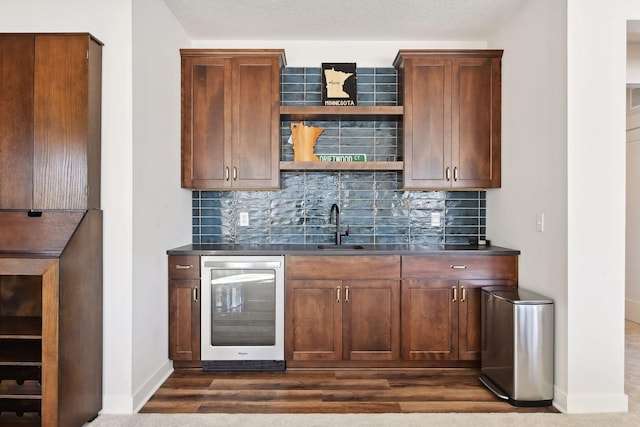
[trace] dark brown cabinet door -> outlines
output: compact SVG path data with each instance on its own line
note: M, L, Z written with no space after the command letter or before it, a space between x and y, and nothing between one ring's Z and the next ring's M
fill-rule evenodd
M516 280L498 279L492 280L461 280L459 283L459 293L460 297L459 306L459 360L480 360L481 344L481 297L482 293L481 288L485 286L516 286Z
M0 35L0 77L2 88L0 119L0 209L35 209L39 210L100 208L100 202L101 44L87 34L33 35Z
M478 188L493 188L501 186L501 51L400 51L395 65L399 68L403 87L402 94L404 109L404 189Z
M332 280L287 280L285 303L285 359L290 360L302 361L313 360L328 360L333 361L342 359L342 315L343 308L342 301L343 295L340 281Z
M400 356L400 303L399 280L355 280L357 281L343 281L343 347L345 360L398 360Z
M281 51L261 51L262 53L231 52L215 50L182 49L182 187L205 189L259 189L279 187L279 152L280 136L279 115L280 93L280 70L283 59Z
M169 295L169 359L176 361L200 361L201 326L200 279L199 256L168 256Z
M186 360L191 361L200 360L200 303L199 299L200 291L200 282L197 280L169 280L169 358L173 360Z
M23 209L32 207L33 185L33 87L34 49L35 37L31 35L2 35L0 41L0 209Z
M451 185L455 188L493 188L501 186L501 143L501 58L460 58L452 61L452 136L451 150L452 154L452 175Z
M458 360L458 293L456 281L445 280L404 279L402 283L402 359L407 360Z

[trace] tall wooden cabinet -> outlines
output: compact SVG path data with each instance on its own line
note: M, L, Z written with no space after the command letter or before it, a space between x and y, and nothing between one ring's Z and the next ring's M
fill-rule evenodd
M403 138L404 160L404 189L438 189L495 188L501 185L501 50L400 50L393 64L399 70L401 87L400 95L404 108Z
M88 34L0 34L0 158L0 209L27 209L42 210L91 209L100 207L101 57L101 43Z
M297 362L348 361L390 361L400 359L400 304L399 283L400 265L398 256L287 256L286 261L285 333L285 356L289 367Z
M480 303L481 287L495 285L517 286L517 256L465 256L448 255L431 257L417 256L402 256L402 359L407 360L480 360Z
M280 69L285 64L284 50L230 50L208 49L182 49L182 187L198 189L279 189L280 129Z
M0 34L0 425L29 425L49 427L77 427L95 418L102 407L102 275L102 213L100 205L101 73L101 43L88 33L26 34Z

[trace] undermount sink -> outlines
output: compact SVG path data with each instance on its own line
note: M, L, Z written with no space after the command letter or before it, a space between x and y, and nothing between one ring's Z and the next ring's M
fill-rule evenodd
M320 244L322 245L318 245L318 249L325 250L354 250L363 249L365 248L361 245L353 244L342 244L338 245L334 244Z

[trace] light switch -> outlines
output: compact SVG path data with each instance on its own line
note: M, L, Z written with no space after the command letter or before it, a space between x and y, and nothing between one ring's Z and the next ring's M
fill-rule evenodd
M544 230L544 214L542 213L537 213L536 216L536 231L541 232L545 231Z
M239 226L248 226L249 224L249 216L248 212L240 212L239 217Z

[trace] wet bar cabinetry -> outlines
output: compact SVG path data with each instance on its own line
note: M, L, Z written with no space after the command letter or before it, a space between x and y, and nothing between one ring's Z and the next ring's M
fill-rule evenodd
M399 94L404 107L403 137L404 157L404 189L438 189L497 188L501 186L501 50L400 50L393 64L398 69L401 88Z
M304 362L332 362L338 364L342 361L394 361L400 358L400 256L357 256L335 256L286 256L285 341L285 356L288 366L304 366Z
M181 49L182 65L182 174L181 183L183 188L232 190L241 189L279 189L280 120L280 69L285 64L284 50Z
M99 208L100 196L101 43L88 34L0 34L0 154L0 209L86 209Z
M200 284L200 256L184 256L169 256L168 268L169 288L169 358L174 361L174 367L185 367L200 366L201 321Z
M424 361L480 361L480 321L481 287L496 285L517 286L517 256L472 256L447 255L430 257L416 256L402 256L402 356L403 360Z

